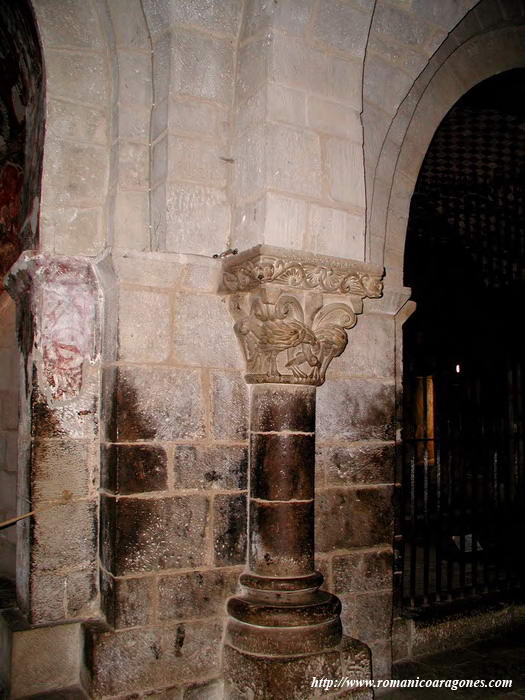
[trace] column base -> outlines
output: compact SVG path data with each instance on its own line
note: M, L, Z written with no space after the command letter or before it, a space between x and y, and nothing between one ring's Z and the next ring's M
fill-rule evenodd
M224 647L223 655L225 687L224 694L225 700L307 700L318 697L327 697L350 698L357 700L372 700L374 696L372 688L351 688L343 683L339 688L328 688L324 685L320 685L323 679L338 681L342 679L355 680L371 680L371 656L369 648L363 643L344 635L338 646L328 650L297 656L280 657L251 654L237 649L227 643ZM320 684L311 684L315 678Z

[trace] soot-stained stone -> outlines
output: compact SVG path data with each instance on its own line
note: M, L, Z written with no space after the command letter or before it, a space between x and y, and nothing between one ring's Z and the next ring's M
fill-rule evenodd
M97 552L97 533L98 529L96 504L88 501L77 501L68 503L57 508L40 513L36 515L33 530L33 566L41 571L49 571L67 566L70 567L75 565L94 566Z
M319 440L328 439L349 440L353 441L374 439L375 440L394 440L394 416L395 388L393 383L376 380L356 379L330 379L319 389L317 400L317 436Z
M147 625L149 620L151 605L152 586L153 580L151 577L141 577L139 578L113 579L114 611L112 622L116 629L131 627L137 627Z
M343 607L341 617L345 633L368 644L374 641L390 638L392 622L392 596L391 592L372 593L344 594L340 596Z
M211 394L212 398L211 413L211 428L214 437L221 440L241 441L247 439L248 425L248 406L249 402L248 395L248 388L240 372L224 372L215 370L210 372Z
M299 386L255 385L252 389L251 412L251 430L265 432L278 431L315 432L315 387Z
M32 468L31 479L33 487L33 501L60 499L65 488L75 496L87 496L90 488L90 473L95 462L95 456L94 443L90 442L70 440L55 440L35 440L31 446L31 454Z
M325 552L349 547L352 536L351 501L350 493L345 490L329 490L321 489L316 492L315 511L315 533L316 551Z
M49 406L46 396L35 390L31 398L31 436L38 438L53 438L66 436L70 438L90 438L98 434L98 397L87 390L74 400Z
M248 449L243 446L226 446L202 447L187 445L179 445L175 447L174 462L175 486L181 488L219 489L234 490L245 490L247 482L248 458Z
M304 575L313 571L314 544L313 539L313 501L288 503L282 502L261 502L252 500L250 504L250 570L264 576L287 576Z
M358 550L344 556L334 557L332 561L334 593L357 592L366 592L390 588L392 584L392 550L367 550Z
M108 445L102 447L102 486L108 490L120 494L128 494L164 490L167 486L167 461L165 449L159 446L147 445Z
M163 661L161 651L161 631L157 629L142 629L124 630L119 633L94 634L91 643L91 664L93 671L93 693L98 696L115 695L145 690L155 686L160 672L159 668Z
M307 500L313 498L315 459L314 435L276 434L252 434L250 443L251 457L251 496L262 499L286 501L293 499Z
M341 489L320 489L316 495L316 550L322 552L353 547L390 544L393 538L393 523L392 490L390 486L375 488Z
M214 560L216 566L222 566L242 564L246 561L246 542L247 502L246 493L236 495L219 495L214 500Z
M191 683L200 678L205 679L217 674L220 669L220 661L222 644L223 626L222 621L213 621L207 622L199 619L199 621L182 623L165 629L162 639L163 649L162 657L163 661L160 675L160 679L164 685L179 683Z
M365 441L343 446L318 446L317 455L318 465L323 469L328 485L392 483L394 479L395 457L395 447L393 443L384 443L372 441Z
M151 571L168 568L181 568L203 566L205 559L205 545L209 506L208 500L201 496L181 496L181 497L137 499L133 498L121 498L107 509L109 518L103 520L103 533L112 528L110 535L103 534L105 546L107 541L114 541L108 545L112 548L112 555L108 557L112 573L117 576L140 571ZM110 525L112 518L114 525Z
M350 546L370 546L382 544L390 545L393 539L393 518L392 487L387 486L375 488L361 488L351 491L352 502L351 506L352 518L352 540Z
M235 570L219 570L201 571L160 577L158 585L158 618L162 621L180 620L199 617L221 616L225 614L225 603L227 598L236 592L239 572Z
M202 437L204 433L204 424L201 379L200 371L193 369L180 369L161 367L132 367L118 369L113 382L107 382L113 395L106 398L112 404L108 424L108 439L113 442L151 440L167 441Z

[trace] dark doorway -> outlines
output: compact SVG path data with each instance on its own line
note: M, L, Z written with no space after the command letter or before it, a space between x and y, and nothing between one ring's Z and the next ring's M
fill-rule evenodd
M522 589L525 559L522 538L525 528L524 420L525 348L522 325L525 296L525 70L519 69L490 78L472 89L452 108L437 130L420 171L411 206L405 253L405 284L411 287L418 309L404 327L404 362L403 501L400 528L403 569L401 597L403 608L417 608L447 601Z

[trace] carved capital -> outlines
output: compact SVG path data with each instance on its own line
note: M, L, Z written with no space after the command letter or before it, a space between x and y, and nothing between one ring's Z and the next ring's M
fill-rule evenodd
M332 360L342 354L348 342L347 331L355 325L365 297L378 298L382 292L382 269L363 263L321 256L261 245L225 261L223 275L222 292L231 295L230 311L234 319L234 329L243 351L247 366L246 382L251 383L276 383L321 385Z

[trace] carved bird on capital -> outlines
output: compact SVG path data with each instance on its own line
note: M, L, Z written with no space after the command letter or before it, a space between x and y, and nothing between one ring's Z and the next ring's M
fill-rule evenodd
M302 345L302 352L307 356L311 358L316 363L317 359L312 352L311 348L316 342L316 335L302 322L295 319L282 319L278 320L269 320L261 324L258 336L258 351L269 358L270 367L269 372L272 376L278 376L277 361L277 357L281 352L286 351L290 352L295 348ZM286 366L291 366L290 361Z

